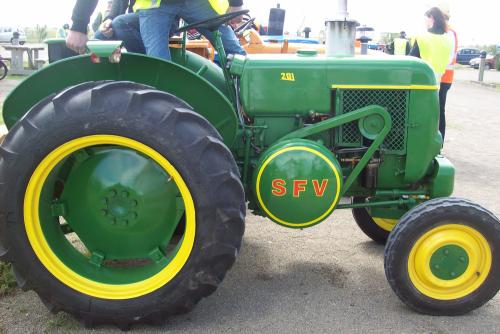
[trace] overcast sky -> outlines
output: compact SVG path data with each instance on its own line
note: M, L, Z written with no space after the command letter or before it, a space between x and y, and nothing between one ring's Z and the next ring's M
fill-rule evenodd
M348 10L350 14L350 18L355 19L363 25L372 26L377 32L397 32L404 30L412 34L423 31L424 23L423 13L432 5L442 2L447 2L451 9L451 23L457 31L460 45L479 44L500 44L500 0L451 0L445 1L421 0L348 0ZM75 0L33 0L13 1L1 0L0 13L0 25L33 26L37 24L46 24L50 26L58 26L70 21L71 13ZM281 7L287 10L285 25L286 31L296 32L299 27L310 26L313 30L313 35L323 28L325 19L334 15L336 11L337 0L280 0ZM245 5L260 22L267 25L270 7L275 6L278 1L260 0L245 0ZM106 1L101 0L101 8Z

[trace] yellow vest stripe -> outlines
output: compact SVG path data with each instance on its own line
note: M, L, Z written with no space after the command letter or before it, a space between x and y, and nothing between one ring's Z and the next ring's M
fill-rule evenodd
M161 1L162 0L137 0L133 8L134 12L139 10L143 10L147 9L156 8L160 7ZM208 0L211 6L217 14L221 15L226 13L229 7L229 3L228 0Z

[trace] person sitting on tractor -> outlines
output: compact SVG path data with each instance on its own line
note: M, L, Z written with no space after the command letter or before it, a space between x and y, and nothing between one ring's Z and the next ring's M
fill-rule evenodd
M164 41L167 46L169 40L165 38L175 29L178 16L174 13L184 14L183 18L195 21L216 16L220 11L213 10L205 1L216 2L215 0L179 0L174 4L164 5L158 0L158 7L150 8L152 1L130 0L114 0L110 14L104 21L96 35L97 39L112 39L123 40L128 51L140 53L147 53L143 42L145 35L150 44L150 50L149 55L157 56L167 59L171 59L168 47L159 45L157 49L151 47L151 42L158 41ZM85 53L85 46L88 40L87 35L87 27L91 16L97 5L98 0L77 0L72 16L73 24L68 34L66 43L69 48L80 54ZM156 17L157 10L162 13L167 8L173 15L168 15L168 26L156 27L149 28L148 32L140 34L139 23L139 15L136 11L141 11L143 17ZM232 30L228 26L220 27L223 43L227 53L246 54L237 40ZM231 5L227 11L232 12L241 9L242 0L230 0L229 5L227 0L218 0L221 4L218 8L226 8ZM213 42L212 33L202 32ZM163 22L161 16L159 22Z
M121 40L128 51L132 52L145 54L146 52L144 45L142 41L139 29L139 17L137 13L133 12L133 7L135 3L135 0L113 0L111 9L107 17L105 17L95 34L94 38L101 40Z
M136 53L147 54L141 37L139 23L139 17L138 13L133 11L135 0L113 0L111 10L107 17L105 17L94 37L100 40L121 40L128 51ZM172 23L171 30L171 34L179 28L179 20L177 19Z
M201 21L229 12L235 12L240 10L243 4L243 0L178 0L170 2L165 1L137 0L133 9L139 13L141 35L148 55L170 60L170 51L168 47L168 38L170 31L172 22L178 17L189 23ZM222 25L218 28L222 36L222 40L224 48L227 54L240 54L245 55L246 53L236 37L232 29L226 25ZM206 29L197 29L214 45L215 45L214 34Z

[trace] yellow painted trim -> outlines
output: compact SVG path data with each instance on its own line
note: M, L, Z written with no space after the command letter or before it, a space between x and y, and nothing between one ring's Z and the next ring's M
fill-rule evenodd
M149 147L137 141L125 137L110 135L92 135L72 140L58 147L45 157L38 166L31 177L26 190L24 201L24 219L27 236L35 254L47 270L64 284L69 287L84 294L100 298L117 300L134 298L142 296L157 290L173 279L186 263L194 246L196 224L194 202L190 192L182 177L172 164L161 154ZM130 148L142 153L151 158L163 168L173 179L180 191L184 201L186 216L186 227L185 234L178 252L169 264L157 274L140 282L120 285L106 284L87 279L72 270L63 263L51 249L42 231L39 216L39 204L42 188L47 178L56 165L66 157L77 150L96 145L116 145Z
M439 300L450 300L462 298L471 294L481 286L489 275L492 263L492 252L488 242L482 234L473 228L468 226L456 224L447 224L432 229L419 238L411 250L408 260L408 271L410 279L415 288L423 294L431 298ZM463 248L466 252L469 258L469 264L465 272L460 276L452 280L443 280L435 276L432 272L430 266L430 261L432 256L437 250L446 245L456 245Z
M435 85L332 85L332 89L377 89L398 90L439 90L439 86Z
M372 219L375 223L378 226L384 230L388 232L391 232L394 228L398 222L398 220L396 219L390 219L384 218L372 217Z
M266 159L258 173L256 183L257 197L260 204L262 208L268 216L277 222L286 226L295 227L305 227L313 225L318 222L326 218L333 210L339 199L340 195L341 182L340 175L337 169L329 159L322 153L305 146L297 146L295 147L290 147L282 149L276 152ZM326 162L334 172L337 183L337 191L334 199L331 205L326 212L319 217L311 221L305 223L297 224L287 222L273 215L263 202L260 191L260 185L261 177L265 169L270 162L279 155L291 151L299 151L297 150L306 151L312 153L318 156Z

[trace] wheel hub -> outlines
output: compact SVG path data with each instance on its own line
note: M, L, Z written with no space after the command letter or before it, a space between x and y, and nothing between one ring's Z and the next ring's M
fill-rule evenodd
M461 276L467 269L469 262L469 258L467 252L462 247L455 245L447 245L438 249L432 256L430 262L430 267L433 274L437 277L444 280L452 280Z
M179 196L179 190L168 174L149 158L131 150L109 147L103 147L74 152L75 161L64 185L61 202L65 203L65 219L91 253L99 252L103 258L116 260L150 258L151 253L164 252L168 245L183 212L183 206Z
M138 220L139 216L138 211L140 210L138 197L131 189L119 186L109 188L105 191L107 195L102 198L102 208L100 211L105 220L110 224L114 226L121 227L133 226Z

